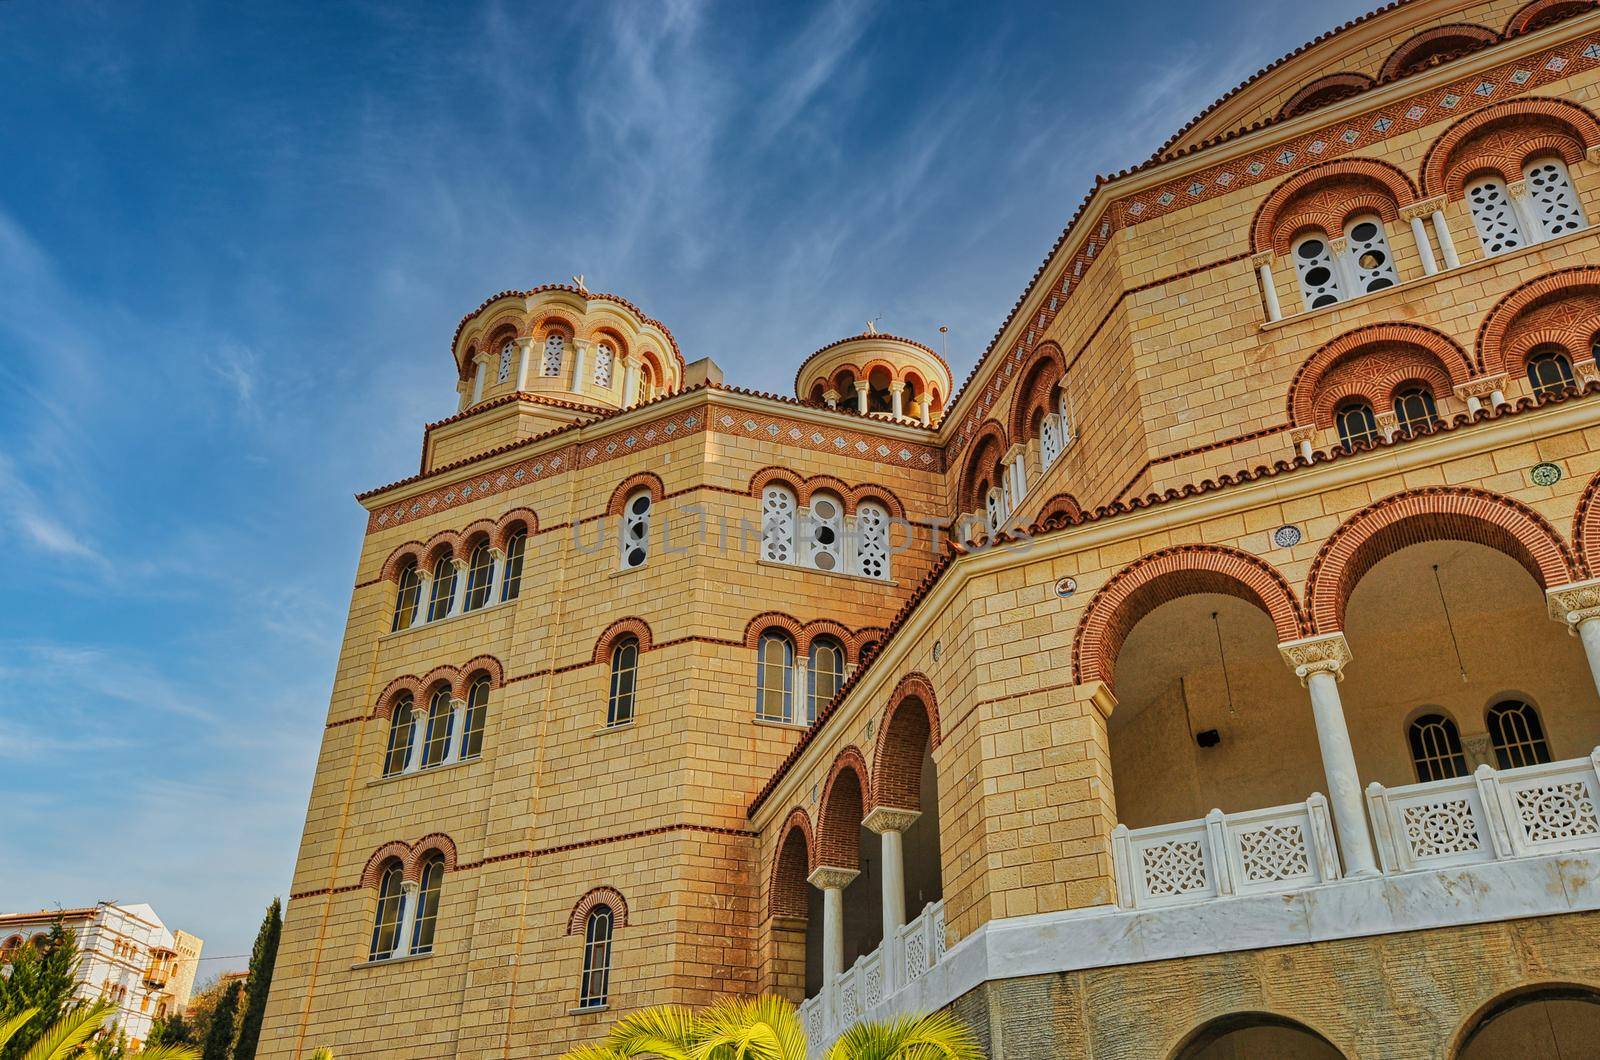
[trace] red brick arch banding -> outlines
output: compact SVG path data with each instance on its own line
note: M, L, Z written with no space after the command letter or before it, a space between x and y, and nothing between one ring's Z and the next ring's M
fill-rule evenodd
M1027 358L1012 396L1009 419L1009 437L1015 443L1030 438L1030 425L1034 411L1049 401L1050 393L1066 373L1066 358L1060 347L1055 342L1047 341L1040 344Z
M1484 318L1477 336L1477 356L1485 375L1521 371L1527 355L1537 346L1551 344L1562 347L1574 362L1590 358L1592 342L1600 330L1600 266L1577 266L1558 270L1522 284L1503 297Z
M1600 500L1600 473L1596 473L1590 480L1581 497L1574 516L1573 531L1575 557L1581 572L1589 577L1595 576L1595 572L1600 571Z
M972 443L961 475L956 508L961 512L975 511L982 505L985 498L978 496L980 485L987 480L992 487L998 480L998 466L1011 444L1002 424L990 419L980 428Z
M769 914L775 916L806 918L809 912L808 878L815 861L815 840L809 818L803 808L796 808L790 814L779 833L779 840L775 849L769 894Z
M1514 14L1505 28L1504 35L1510 37L1539 30L1563 20L1600 6L1595 0L1532 0Z
M1442 62L1489 46L1499 41L1500 35L1486 26L1468 23L1454 23L1431 27L1411 37L1392 52L1379 73L1379 81L1391 80L1417 72L1433 63Z
M1452 387L1468 383L1474 376L1471 359L1452 338L1435 329L1414 323L1380 323L1359 328L1334 338L1315 351L1301 366L1291 383L1287 399L1287 416L1292 427L1331 423L1331 405L1347 391L1366 394L1377 408L1397 384L1413 377ZM1340 392L1334 395L1328 381L1335 383Z
M640 490L648 492L652 499L652 504L660 504L665 494L664 486L661 478L653 472L641 472L630 476L622 481L614 490L607 505L607 515L611 517L621 516L628 499Z
M620 891L608 885L602 885L592 889L581 897L570 913L566 931L567 936L583 932L590 912L597 906L604 905L611 909L616 927L624 927L628 925L628 906L626 900Z
M872 774L874 778L872 805L921 811L922 807L921 779L924 747L937 748L940 741L940 728L936 696L931 682L924 674L913 672L902 678L891 696L878 731L874 753Z
M1402 169L1375 159L1338 159L1315 165L1283 181L1259 206L1252 228L1252 253L1272 248L1277 254L1288 254L1293 236L1311 226L1318 226L1330 237L1340 237L1346 219L1366 210L1378 213L1387 223L1398 219L1398 209L1417 201L1416 187Z
M613 647L623 637L631 636L637 639L641 653L649 650L653 647L652 633L649 625L641 618L630 616L615 621L606 627L596 641L592 658L594 663L601 664L608 660Z
M871 788L866 760L855 746L848 746L835 759L822 795L819 814L820 820L816 845L816 860L819 866L848 869L859 868L859 829L871 799Z
M412 849L410 844L399 840L392 840L380 846L369 858L360 877L361 887L376 888L381 882L383 872L391 861L398 861L404 873L410 860Z
M1422 165L1423 197L1461 194L1464 182L1474 173L1495 168L1509 181L1521 180L1523 162L1540 154L1557 153L1568 163L1580 161L1586 149L1600 144L1600 121L1585 107L1567 100L1545 97L1529 97L1492 104L1451 124L1431 145Z

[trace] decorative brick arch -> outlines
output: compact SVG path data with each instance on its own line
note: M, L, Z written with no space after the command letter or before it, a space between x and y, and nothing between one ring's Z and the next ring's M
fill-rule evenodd
M805 477L787 468L775 466L767 466L757 471L750 479L749 491L750 495L759 499L769 485L780 484L789 489L797 499L797 503L805 481Z
M622 481L614 490L607 505L607 516L617 517L622 515L628 498L641 489L648 491L654 505L660 504L665 494L664 486L660 477L652 472L640 472L632 475Z
M434 535L429 539L424 548L426 563L430 570L442 558L449 558L453 560L460 558L461 540L459 533L452 530L444 530Z
M809 914L808 878L815 861L815 840L809 817L801 807L792 811L779 833L779 840L775 848L769 888L769 915L805 919Z
M860 751L853 745L842 750L834 760L821 798L815 856L819 866L853 869L859 868L859 829L872 797L867 764Z
M1009 437L1013 443L1019 443L1031 437L1031 420L1034 411L1042 404L1047 406L1046 411L1054 411L1048 407L1051 392L1066 374L1066 357L1056 343L1047 341L1042 343L1029 355L1012 396L1009 419Z
M1337 159L1312 166L1280 183L1258 208L1252 228L1252 252L1270 248L1279 254L1288 254L1293 237L1308 228L1318 227L1331 237L1342 235L1344 223L1358 212L1376 212L1389 224L1398 220L1400 208L1417 201L1416 187L1403 171L1388 163L1371 158Z
M1116 659L1131 630L1160 605L1191 595L1211 593L1231 596L1257 606L1272 619L1279 643L1303 637L1306 628L1301 607L1288 582L1277 569L1257 557L1234 548L1209 545L1179 545L1148 554L1118 572L1097 592L1080 619L1073 647L1074 681L1081 684L1096 680L1112 684Z
M567 343L573 341L579 332L572 318L564 311L547 309L529 318L527 322L527 334L541 343L553 334L560 334Z
M413 562L421 569L425 558L425 547L421 542L413 540L399 546L386 559L380 573L380 580L397 582L408 562Z
M495 525L493 520L481 519L470 524L459 532L459 538L462 558L469 560L474 549L481 543L493 547Z
M419 705L425 707L420 701L423 696L431 697L440 684L447 686L454 697L461 680L461 672L457 667L450 665L440 665L431 670L419 681Z
M1382 559L1407 546L1437 540L1465 541L1490 547L1518 561L1544 590L1573 582L1576 568L1569 548L1556 531L1536 512L1514 499L1479 488L1431 487L1391 494L1349 517L1326 541L1312 564L1305 593L1313 630L1319 634L1342 631L1347 600L1363 576Z
M1037 526L1047 529L1056 529L1075 524L1083 519L1083 510L1072 494L1063 492L1053 495L1044 504L1036 521Z
M957 510L961 512L973 511L981 506L984 498L976 496L978 487L1001 460L1010 447L1010 441L1003 426L991 418L983 424L974 437L960 477L957 498Z
M843 480L831 475L815 475L807 478L802 484L798 497L798 504L803 507L810 505L816 493L822 491L834 494L838 499L841 506L846 506L850 488Z
M1469 23L1454 23L1431 27L1415 35L1396 48L1385 62L1379 73L1379 81L1392 80L1418 72L1427 66L1450 60L1492 45L1500 40L1500 35L1488 27Z
M1573 527L1574 550L1579 568L1585 574L1592 577L1600 570L1600 504L1595 500L1600 494L1600 472L1590 479L1581 497L1575 513Z
M622 637L631 636L637 639L641 653L650 650L653 646L652 634L649 624L640 618L630 616L612 622L598 637L594 647L593 660L594 664L603 664L607 662L614 646Z
M378 699L376 707L372 716L376 718L386 719L390 718L401 696L409 694L415 704L421 697L422 682L412 674L393 679L385 688Z
M628 926L628 908L626 900L619 890L603 884L592 889L580 898L571 911L566 930L568 936L584 931L589 914L596 906L604 905L610 908L613 914L614 926Z
M1477 356L1485 375L1520 370L1529 352L1539 345L1554 344L1563 347L1574 362L1592 359L1591 342L1600 328L1600 266L1575 266L1556 271L1524 283L1499 300L1480 325L1477 340Z
M632 346L617 328L609 323L600 323L590 327L586 337L592 343L604 342L610 345L617 361L624 361L632 357Z
M874 483L865 483L852 488L845 498L846 512L854 515L862 502L874 501L882 505L892 518L905 519L905 509L903 504L895 493L886 486Z
M940 725L936 697L930 680L920 672L911 672L901 679L891 697L878 730L874 753L872 774L874 778L872 805L921 811L922 807L921 777L924 747L938 748L940 740Z
M1461 195L1465 180L1475 173L1495 169L1511 181L1522 179L1522 164L1540 154L1557 154L1570 164L1582 159L1587 148L1600 145L1600 122L1588 109L1567 100L1544 97L1529 97L1492 104L1451 124L1428 149L1422 168L1424 196Z
M1368 398L1379 410L1395 387L1410 380L1423 380L1436 387L1436 398L1473 378L1472 360L1448 335L1423 325L1408 323L1371 324L1336 337L1315 351L1297 371L1287 397L1287 413L1291 426L1330 425L1336 403L1356 393Z
M752 618L745 628L744 635L745 646L753 649L758 647L762 634L773 629L778 629L788 634L795 644L797 653L804 634L803 624L797 619L785 613L773 611L761 613Z
M1277 113L1277 120L1285 120L1351 97L1372 87L1375 83L1372 77L1358 72L1346 71L1326 75L1309 82L1290 96Z
M1532 0L1513 15L1505 29L1504 34L1507 38L1542 29L1568 18L1600 6L1595 0Z
M390 861L399 861L404 874L411 857L412 847L401 840L391 840L375 850L364 867L360 879L360 885L364 888L376 888L381 882L383 870Z
M856 663L858 653L858 636L841 623L830 619L818 619L807 623L802 627L800 637L796 647L798 655L802 658L807 658L813 642L818 636L831 636L839 642L845 653L847 662Z
M496 657L489 655L481 655L473 658L458 670L459 676L456 691L458 698L465 699L474 678L480 673L489 677L491 689L500 689L504 683L504 667Z
M422 870L430 855L437 853L443 856L446 872L455 870L457 862L456 844L446 833L431 833L413 844L406 864L405 877L408 881L420 883Z
M491 547L504 551L508 546L510 538L516 530L520 526L527 535L538 533L538 518L535 512L525 507L519 507L506 512L496 520L491 538Z

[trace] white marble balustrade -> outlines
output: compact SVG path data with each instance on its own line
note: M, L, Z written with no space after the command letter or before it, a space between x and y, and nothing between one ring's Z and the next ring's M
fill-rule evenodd
M943 902L929 903L920 914L871 953L858 958L852 966L799 1007L812 1056L820 1056L845 1030L865 1018L881 1019L901 1013L907 990L943 959L947 950Z

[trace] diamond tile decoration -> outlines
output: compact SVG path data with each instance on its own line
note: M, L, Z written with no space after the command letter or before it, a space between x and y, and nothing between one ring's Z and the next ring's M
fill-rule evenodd
M1393 125L1392 119L1385 117L1377 120L1373 125L1373 129L1380 133L1386 133Z
M1231 172L1224 172L1216 177L1216 183L1221 186L1225 187L1231 184L1236 178Z
M1188 194L1192 197L1200 195L1204 191L1205 185L1199 182L1193 182L1188 188Z
M814 432L810 437L811 443L820 445L825 441L825 437L819 432Z
M1163 206L1171 205L1175 198L1170 192L1163 192L1158 198L1158 203Z
M1478 84L1474 91L1476 95L1487 98L1493 94L1497 86L1490 82L1485 81Z
M1277 162L1281 165L1287 166L1293 162L1296 156L1294 151L1286 150L1277 155Z
M1258 175L1265 170L1265 165L1258 161L1252 161L1247 168L1248 172L1253 176Z
M606 445L605 450L608 455L612 455L616 452L618 447L614 441L609 441Z
M1348 144L1353 144L1359 137L1359 132L1352 128L1348 128L1341 133L1341 139Z
M880 444L876 450L877 454L881 457L886 457L890 455L891 451L886 445Z
M747 432L752 432L756 430L759 425L752 419L747 418L742 425Z
M844 449L847 444L845 439L841 437L835 437L832 442L836 448L841 450Z
M524 478L525 474L524 470L519 468L513 474L512 478L519 482Z
M912 455L909 450L902 448L897 455L901 461L908 461Z
M1443 98L1440 103L1441 108L1452 109L1456 107L1460 101L1460 97L1452 93L1448 93Z
M1413 105L1406 113L1406 117L1412 121L1416 121L1423 117L1426 112L1426 108L1419 105Z
M1129 208L1130 212L1136 216L1142 214L1145 209L1144 202L1135 202Z
M768 425L766 429L770 437L777 438L781 429L777 423Z
M802 438L802 433L797 427L791 427L788 433L791 440L798 441Z
M645 431L643 436L646 442L652 441L657 437L657 433L653 427Z
M858 452L863 454L869 451L870 447L866 442L858 440L855 444L855 447Z
M678 429L676 423L668 422L663 429L664 433L670 436L675 435Z
M1320 155L1326 150L1327 144L1320 139L1313 142L1308 149L1311 153Z
M1526 83L1532 75L1530 71L1520 69L1513 72L1510 79L1514 84L1521 85Z
M1584 50L1582 54L1584 58L1593 59L1600 59L1600 43L1590 43Z
M691 429L695 428L699 422L696 416L691 415L685 419L684 423L686 428Z
M1568 64L1568 60L1563 57L1557 56L1550 59L1546 64L1546 69L1555 72L1560 72Z
M720 422L723 427L731 427L735 422L731 416L725 414L721 417Z

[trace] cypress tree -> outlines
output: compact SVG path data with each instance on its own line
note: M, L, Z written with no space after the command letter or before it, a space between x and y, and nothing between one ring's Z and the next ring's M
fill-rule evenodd
M268 908L258 932L251 956L243 1017L232 1055L234 1060L254 1060L271 982L282 925L280 900L275 897Z
M213 1016L203 1047L201 1060L228 1060L233 1039L242 990L240 982L234 980L227 988Z

